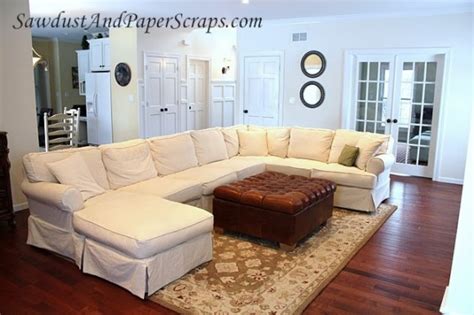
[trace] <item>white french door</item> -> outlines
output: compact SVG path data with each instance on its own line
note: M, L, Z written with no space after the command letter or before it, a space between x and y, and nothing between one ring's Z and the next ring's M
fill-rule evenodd
M145 80L144 84L145 92L144 129L144 137L150 137L171 134L179 131L178 103L178 57L167 57L151 54L145 54Z
M367 55L357 54L354 59L355 76L353 74L353 97L351 102L353 115L351 127L356 130L384 134L390 134L394 140L393 152L396 158L396 164L391 168L393 172L426 177L432 177L435 159L436 138L444 64L444 54L395 54Z
M209 60L189 58L188 63L188 87L187 122L187 129L192 130L205 129L208 125L209 95Z
M280 86L281 84L281 69L282 57L278 55L276 56L244 56L243 61L244 72L243 75L243 119L244 124L252 124L266 126L275 126L280 124L281 96Z

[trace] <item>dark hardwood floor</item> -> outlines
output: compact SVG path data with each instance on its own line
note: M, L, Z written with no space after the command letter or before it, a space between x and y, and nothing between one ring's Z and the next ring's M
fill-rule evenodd
M433 182L426 179L394 176L390 203L398 205L398 209L340 273L306 309L305 314L376 314L399 313L407 314L434 313L438 311L449 278L461 195L461 186ZM69 314L73 313L92 314L175 314L153 302L141 300L122 289L101 279L81 273L75 265L46 251L25 245L27 230L27 210L17 213L17 230L10 230L5 226L0 226L0 314Z

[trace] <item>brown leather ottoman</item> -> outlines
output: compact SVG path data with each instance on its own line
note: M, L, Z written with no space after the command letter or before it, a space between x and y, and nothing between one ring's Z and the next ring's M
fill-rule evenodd
M299 241L320 226L326 224L327 220L332 216L334 192L337 184L327 180L297 176L291 176L274 172L265 172L258 175L247 178L228 185L219 186L214 190L213 211L216 231L221 232L225 230L238 232L280 243L280 247L286 249L293 249Z

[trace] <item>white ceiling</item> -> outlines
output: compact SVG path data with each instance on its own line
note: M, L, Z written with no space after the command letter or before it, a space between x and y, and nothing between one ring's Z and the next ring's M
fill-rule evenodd
M34 17L42 17L46 16L55 17L62 10L66 11L66 16L80 16L85 15L90 18L91 14L96 13L113 18L119 15L124 10L135 13L142 17L164 17L173 16L178 13L182 13L186 16L213 17L263 17L263 26L266 20L284 19L321 18L337 16L358 16L406 14L439 14L449 12L472 12L474 0L311 0L249 0L250 4L242 4L240 0L199 1L185 0L164 1L158 0L83 0L79 1L51 0L30 0L30 14ZM86 32L81 29L57 29L51 28L43 29L33 28L33 36L42 37L57 37L61 40L78 41ZM98 30L89 30L93 32Z

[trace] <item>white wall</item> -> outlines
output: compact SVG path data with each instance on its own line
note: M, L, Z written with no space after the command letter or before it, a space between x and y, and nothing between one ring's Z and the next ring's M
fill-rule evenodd
M474 189L474 126L470 126L469 147L468 151L464 184L455 243L455 247L449 285L446 290L442 305L440 311L446 314L474 314L474 300L472 297L474 290L474 272L472 266L474 266L474 244L473 246L474 233L472 227L474 220L474 196L472 193ZM474 112L471 115L471 121L474 121Z
M143 51L180 55L181 59L180 61L181 67L181 79L185 79L185 69L186 55L190 55L204 57L210 57L212 60L212 80L235 80L235 57L236 31L231 29L227 30L214 30L209 34L202 30L162 30L154 31L149 34L145 34L140 30L138 30L138 58L139 78L143 79ZM223 76L221 70L224 58L230 59L230 71ZM190 45L184 45L182 40L187 40Z
M25 202L25 198L21 192L20 185L23 178L22 156L28 152L37 151L38 145L34 90L34 85L32 61L32 41L30 29L13 30L11 26L15 23L16 15L20 12L29 13L28 0L1 0L0 5L0 28L2 29L0 61L1 76L8 77L1 82L2 88L0 103L0 129L7 131L10 150L10 160L12 165L11 176L14 204L19 205Z
M133 28L116 28L110 29L111 73L112 120L113 134L113 142L118 142L138 138L139 136L139 109L137 71L137 29ZM123 87L116 82L114 75L115 66L120 62L124 62L128 64L131 70L131 81L127 86Z
M472 14L451 15L372 18L362 18L347 20L327 20L320 23L290 24L265 23L262 29L242 30L237 31L238 56L260 51L283 51L285 56L283 103L283 124L333 128L341 127L341 113L344 72L344 51L351 49L406 48L451 47L451 60L448 85L446 91L445 125L441 132L441 159L440 176L443 180L462 181L466 159L468 130L470 124L469 117L473 101L472 97L468 92L472 87L472 30L471 26ZM326 98L322 106L316 109L306 109L299 100L299 91L302 84L309 80L300 71L300 59L305 52L313 49L321 51L327 59L327 68L323 75L316 80L324 86L326 93ZM292 32L308 32L308 42L291 43ZM297 101L293 104L288 103L292 96Z

